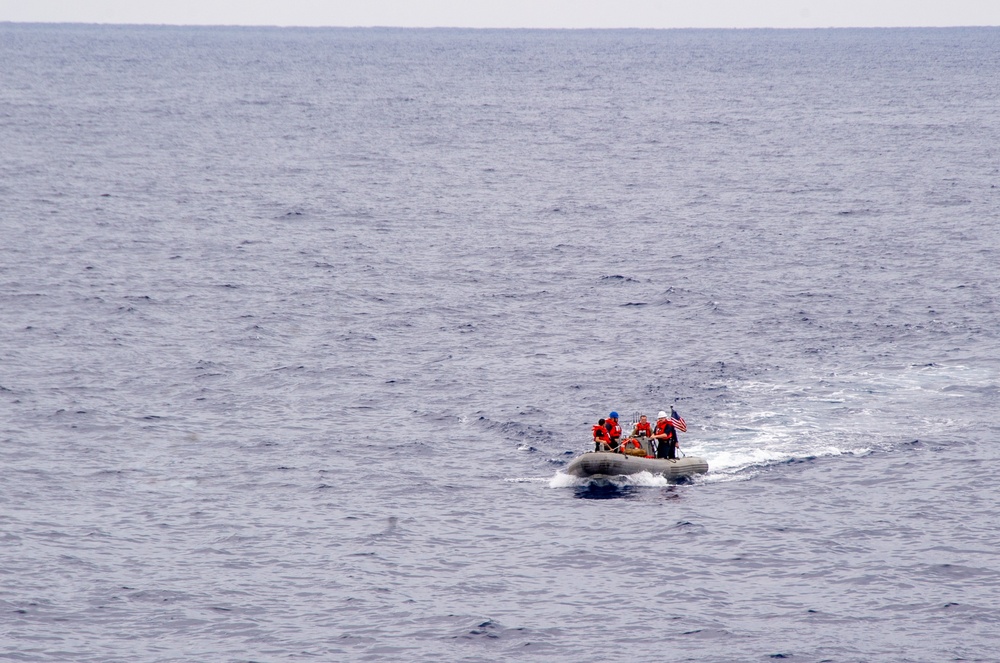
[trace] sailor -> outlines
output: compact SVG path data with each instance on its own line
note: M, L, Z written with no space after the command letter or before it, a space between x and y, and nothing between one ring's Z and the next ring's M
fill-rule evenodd
M605 419L600 419L597 425L593 426L593 435L595 443L595 451L599 451L612 450L610 438L607 431Z
M615 448L619 446L619 442L623 432L618 420L618 414L616 411L612 411L606 421L605 426L611 441L612 448Z
M646 415L643 414L632 430L631 437L635 438L642 437L652 437L652 432L651 425L648 421Z
M653 433L652 438L657 440L657 458L676 459L676 449L679 445L675 427L665 411L659 411L658 418Z

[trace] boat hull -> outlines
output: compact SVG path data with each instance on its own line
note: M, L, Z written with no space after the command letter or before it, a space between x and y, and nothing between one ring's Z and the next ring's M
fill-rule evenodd
M645 472L662 475L668 478L681 477L708 472L708 463L703 459L691 456L673 459L646 458L608 452L587 452L571 461L565 470L568 474L579 477L601 477L627 475Z

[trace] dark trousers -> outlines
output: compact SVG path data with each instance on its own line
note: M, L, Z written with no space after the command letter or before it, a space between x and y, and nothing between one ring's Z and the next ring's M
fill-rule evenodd
M661 440L657 440L657 458L674 459L676 458L676 440L671 439L667 440L659 439Z

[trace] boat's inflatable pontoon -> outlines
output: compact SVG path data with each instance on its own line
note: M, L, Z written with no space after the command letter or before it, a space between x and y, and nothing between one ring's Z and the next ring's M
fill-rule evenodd
M648 458L611 452L587 452L571 461L566 470L568 474L579 477L602 477L635 474L641 472L648 472L662 475L668 478L681 477L708 472L708 463L703 459L689 456L673 459Z

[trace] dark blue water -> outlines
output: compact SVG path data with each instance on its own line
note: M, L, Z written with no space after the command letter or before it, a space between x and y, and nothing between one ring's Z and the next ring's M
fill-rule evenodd
M440 31L139 28L3 25L0 36L0 659L19 661L551 660L556 661L996 661L1000 618L998 463L1000 359L1000 29L747 31ZM568 478L561 469L588 445L590 426L610 410L653 414L672 405L688 420L681 449L709 460L710 474L679 485L646 475L604 484Z

